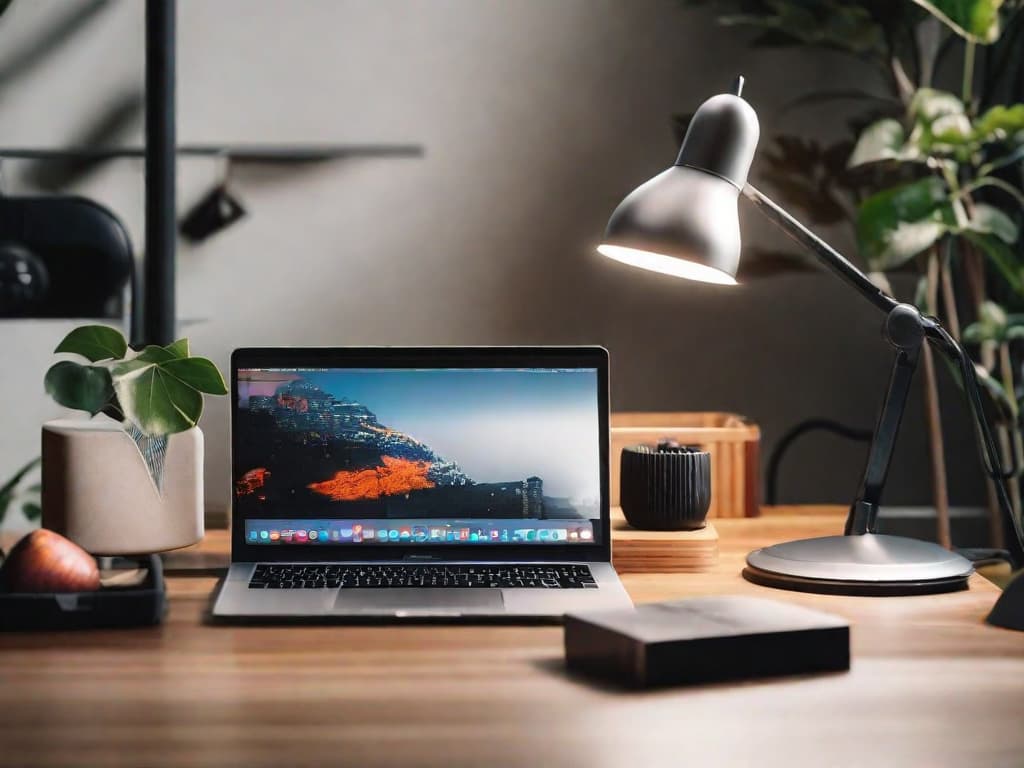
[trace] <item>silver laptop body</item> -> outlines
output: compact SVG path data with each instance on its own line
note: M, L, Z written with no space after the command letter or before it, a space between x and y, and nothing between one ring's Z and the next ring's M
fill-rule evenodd
M611 564L608 453L608 356L601 347L377 348L237 349L232 356L232 563L212 607L215 618L245 620L559 618L566 612L630 607L631 602Z

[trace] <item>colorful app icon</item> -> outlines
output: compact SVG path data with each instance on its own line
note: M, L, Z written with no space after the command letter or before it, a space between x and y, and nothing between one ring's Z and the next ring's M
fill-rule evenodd
M279 531L271 530L268 538L272 541L277 541L280 539L280 535Z
M348 527L349 528L341 528L339 532L339 536L341 541L351 541L353 534L352 528Z
M500 542L507 542L510 540L509 531L508 529L501 529Z
M567 529L552 529L552 541L567 541Z
M293 541L294 533L291 529L287 529L280 532L281 540L284 542L289 543Z
M537 541L537 531L534 529L528 529L526 532L526 541Z
M400 533L398 529L390 529L388 532L388 541L398 541L400 537Z
M260 539L264 540L268 540L269 538L269 531L265 530L261 530L260 533Z
M544 542L550 541L550 531L547 529L541 529L537 531L537 540Z
M360 543L363 541L364 531L358 531L353 530L352 543Z
M294 538L297 543L306 543L308 540L308 534L306 530L302 529L299 529L294 532Z
M577 541L579 538L579 533L577 529L573 529L568 531L568 541Z
M445 537L446 541L452 542L457 540L457 535L456 531L452 530L448 530Z
M319 534L319 538L322 542L326 542L328 539L328 531L325 529L320 529Z
M479 536L478 535L475 531L470 533L469 537L469 541L474 542L475 542L479 540Z
M359 524L353 524L352 528L353 536L360 535L362 534L364 529L363 525Z
M592 540L593 536L592 532L589 528L585 528L580 530L580 539L587 541Z
M308 539L311 541L317 541L319 538L319 532L315 529L311 529L308 533Z
M249 531L249 535L248 537L250 541L256 541L259 537L257 529L253 529Z
M459 530L459 541L469 541L470 530L467 528L463 528Z
M414 526L412 530L412 537L414 541L419 542L423 542L427 540L428 536L427 528L423 526Z
M500 538L500 533L498 529L492 529L490 532L490 538L492 541L496 541Z
M364 540L371 540L375 539L376 535L376 529L369 527L363 529L363 536Z
M435 541L443 539L443 532L441 528L437 527L431 527L429 531L429 536L430 540Z
M340 533L338 529L332 529L330 532L330 537L332 541L338 541L340 537Z

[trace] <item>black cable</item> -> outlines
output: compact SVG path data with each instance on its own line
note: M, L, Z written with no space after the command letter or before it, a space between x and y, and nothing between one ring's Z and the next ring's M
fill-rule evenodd
M937 346L959 366L968 403L976 424L979 437L983 449L982 462L986 472L992 480L1009 535L1006 543L1015 568L1024 567L1024 532L1013 510L1004 482L1012 479L1016 473L1004 471L996 444L985 416L980 387L973 361L959 343L943 328L936 322L928 327L930 338L939 342Z
M845 438L861 442L870 442L873 436L873 431L853 428L833 420L822 418L812 418L799 423L785 432L778 441L770 454L766 470L765 483L765 503L774 506L777 502L777 489L779 466L785 453L797 438L810 431L821 430L831 432Z

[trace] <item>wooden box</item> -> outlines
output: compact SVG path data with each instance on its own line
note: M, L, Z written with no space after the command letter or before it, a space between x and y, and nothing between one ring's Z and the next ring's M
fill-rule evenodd
M753 517L759 514L759 428L742 417L734 414L714 412L690 413L621 412L611 414L610 471L612 506L619 506L619 481L620 457L623 447L642 443L654 444L666 438L672 438L682 444L695 445L710 453L712 486L709 517L728 518Z

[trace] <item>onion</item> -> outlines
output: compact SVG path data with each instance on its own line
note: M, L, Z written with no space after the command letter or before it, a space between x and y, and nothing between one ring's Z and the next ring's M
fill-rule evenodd
M0 579L8 591L37 593L94 591L100 588L100 576L96 560L83 549L63 536L46 529L38 529L21 538L8 554L0 571Z

